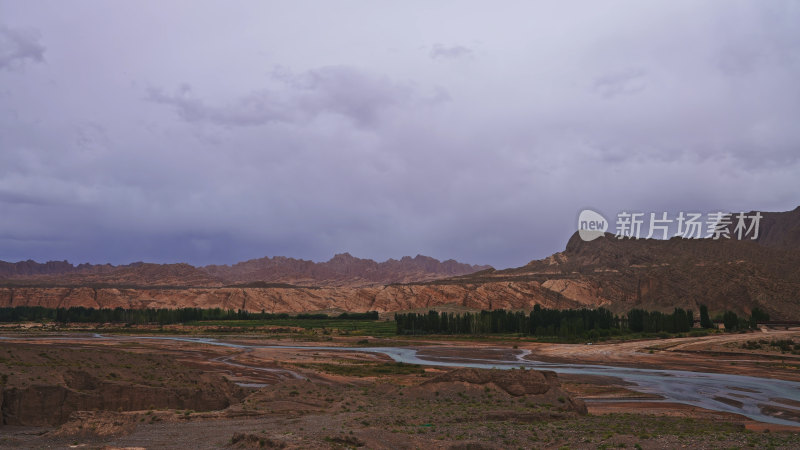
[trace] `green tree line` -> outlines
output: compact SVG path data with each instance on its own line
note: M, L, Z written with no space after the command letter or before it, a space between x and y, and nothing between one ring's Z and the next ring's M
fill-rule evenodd
M410 313L394 315L398 334L426 334L431 333L454 334L484 334L507 333L543 336L580 336L592 331L602 332L623 327L624 318L620 318L604 308L592 309L573 309L563 310L542 308L538 305L529 313L501 310L459 313L453 313L430 311L426 314Z
M100 309L80 307L60 308L49 308L37 306L0 307L0 322L51 321L63 323L109 323L142 324L154 323L161 324L170 324L209 320L221 321L230 320L240 320L311 319L317 320L322 319L378 320L378 313L374 311L363 313L356 313L346 312L333 317L325 314L298 314L294 316L285 313L277 314L263 312L251 312L240 310L213 308L208 309L196 308L156 309L125 309L120 307L113 309Z
M633 309L627 313L628 321L628 328L634 332L688 332L694 325L693 311L686 311L680 308L675 308L672 314L667 314L656 311L649 312L641 309Z
M656 333L661 332L677 333L690 331L694 326L694 311L676 308L670 313L632 309L627 314L619 316L604 308L592 309L569 309L563 310L542 308L537 304L530 313L503 310L457 313L430 311L426 313L396 313L395 317L397 334L470 334L477 335L502 333L538 336L569 337L599 337L630 332ZM769 320L769 316L758 308L754 308L750 319L740 318L733 312L728 311L724 314L726 329L731 330L755 328L757 321ZM701 304L701 326L706 329L715 327L708 315L708 308Z

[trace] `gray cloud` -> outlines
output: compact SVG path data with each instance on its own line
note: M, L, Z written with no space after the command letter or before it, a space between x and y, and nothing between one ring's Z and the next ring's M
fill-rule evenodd
M429 52L429 56L433 59L454 59L471 58L473 55L473 50L467 47L460 45L456 45L448 46L436 43Z
M622 209L652 212L684 210L789 210L797 206L797 180L800 175L800 118L799 10L790 2L703 3L678 1L654 4L631 1L607 15L607 7L587 1L576 16L574 4L517 2L507 9L476 3L463 7L471 13L452 16L452 6L426 2L424 17L415 1L377 7L366 1L354 13L324 2L315 4L319 16L309 17L305 6L293 3L243 2L241 8L224 8L215 3L176 0L158 5L160 13L152 16L140 3L109 3L91 0L45 10L28 2L3 3L3 21L13 30L36 28L47 38L47 62L29 70L0 70L0 258L124 263L137 260L223 264L271 254L326 260L339 251L379 259L419 253L503 267L516 266L560 250L573 230L577 211L588 206L609 216ZM431 60L431 42L480 42L480 57ZM36 61L16 58L9 69Z
M595 78L593 87L595 91L605 98L611 98L621 95L629 95L638 93L645 89L646 85L646 73L644 70L635 68L607 74Z
M369 126L377 121L382 111L407 102L414 97L412 88L394 82L384 77L374 76L350 67L332 66L312 70L298 74L283 70L274 71L270 80L280 82L279 91L262 90L249 93L235 102L222 106L210 106L192 96L192 88L186 83L173 94L166 94L158 88L148 88L147 97L152 102L173 106L181 118L190 122L207 122L225 126L254 126L277 122L291 123L296 122L307 122L320 115L334 114L346 117L361 126Z
M297 119L289 105L280 105L280 100L272 97L269 92L257 92L251 93L240 99L235 103L223 106L208 106L202 100L192 97L191 88L188 84L184 84L175 94L165 94L161 89L152 87L147 90L147 99L156 103L172 106L183 120L191 122L208 122L225 126L248 126L261 125L272 122L289 122Z
M39 36L36 31L30 30L15 29L0 25L0 69L7 69L16 67L22 65L26 60L30 60L34 62L42 62L44 59L45 47L39 43Z

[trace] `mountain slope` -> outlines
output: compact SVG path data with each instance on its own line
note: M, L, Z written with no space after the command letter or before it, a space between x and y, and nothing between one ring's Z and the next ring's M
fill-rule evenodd
M787 250L800 250L800 205L792 211L782 212L770 212L764 213L760 223L760 230L759 235L756 241L760 244L769 247ZM748 215L754 214L754 212L750 212Z
M595 306L604 306L621 313L633 308L668 311L676 307L698 311L700 304L705 304L714 312L730 310L747 315L755 306L767 311L775 318L800 319L800 207L792 211L780 213L763 213L758 240L714 239L691 239L673 238L669 240L619 239L609 234L589 242L583 241L576 232L568 242L564 251L515 269L483 272L457 278L460 282L471 283L537 281L572 300Z

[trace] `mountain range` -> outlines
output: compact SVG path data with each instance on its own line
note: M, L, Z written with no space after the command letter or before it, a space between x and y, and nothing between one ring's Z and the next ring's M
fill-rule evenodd
M313 261L279 256L254 259L231 265L212 265L197 267L184 263L174 264L156 264L139 262L121 266L82 264L76 266L66 261L50 261L42 264L31 260L12 263L0 261L0 281L17 284L82 286L87 285L140 286L220 287L228 285L268 286L274 284L289 284L303 286L343 286L356 287L397 283L418 282L467 274L491 268L490 266L479 266L460 263L454 260L441 261L420 254L413 258L406 256L398 260L392 259L382 262L354 257L348 253L336 254L330 261L317 263Z
M187 264L73 265L65 262L31 263L0 263L0 306L30 305L145 308L150 307L216 307L274 312L341 311L400 311L440 307L467 309L531 309L535 304L552 308L604 307L621 314L632 308L669 311L678 306L698 312L700 304L707 304L712 313L730 310L747 315L756 306L768 312L773 318L800 320L800 207L789 212L763 213L758 239L622 239L609 234L586 243L575 232L563 251L514 269L496 270L488 266L473 266L450 260L442 262L423 256L378 262L341 254L323 263L280 257L256 259L232 265L196 267Z

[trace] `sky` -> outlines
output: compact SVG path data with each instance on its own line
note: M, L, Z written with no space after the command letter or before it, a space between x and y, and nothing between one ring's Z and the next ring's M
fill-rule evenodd
M122 264L137 261L166 263L219 264L276 255L323 261L342 251L379 261L419 254L500 268L515 267L562 250L575 229L579 212L587 207L611 217L621 211L785 211L800 206L800 2L794 1L402 1L80 1L0 0L0 260L54 260Z

